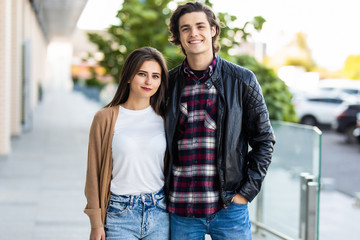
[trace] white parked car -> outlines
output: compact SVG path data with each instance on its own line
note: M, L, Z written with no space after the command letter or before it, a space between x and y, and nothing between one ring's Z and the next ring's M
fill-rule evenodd
M348 94L352 96L358 100L356 101L360 101L360 82L359 80L341 79L326 79L324 80L320 80L318 84L319 90L326 91L327 91L333 94L341 94L343 93Z
M316 125L331 125L334 121L336 117L338 105L339 106L346 101L346 98L335 95L320 93L316 94L304 95L295 98L293 102L296 110L297 116L302 124L311 125L315 126Z

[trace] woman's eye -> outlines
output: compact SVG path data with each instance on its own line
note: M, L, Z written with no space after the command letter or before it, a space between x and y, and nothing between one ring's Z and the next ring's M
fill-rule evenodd
M161 77L158 75L154 75L153 78L155 79L159 79Z
M145 76L145 73L139 72L141 73L138 73L139 76Z

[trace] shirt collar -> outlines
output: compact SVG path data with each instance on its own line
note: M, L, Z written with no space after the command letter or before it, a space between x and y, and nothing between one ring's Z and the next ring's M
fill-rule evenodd
M200 77L197 77L191 69L187 61L187 57L184 61L183 64L183 70L185 74L193 79L197 80L201 80L205 77L211 77L214 72L217 63L217 59L216 55L215 55L212 61L205 71L204 72L203 76L199 78Z

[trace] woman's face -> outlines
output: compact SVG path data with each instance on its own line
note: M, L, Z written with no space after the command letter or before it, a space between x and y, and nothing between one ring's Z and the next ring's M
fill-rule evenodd
M156 93L161 83L161 67L158 62L154 60L150 60L144 62L135 75L133 79L129 81L130 86L130 90L129 97L136 99L144 98L148 98L148 99Z

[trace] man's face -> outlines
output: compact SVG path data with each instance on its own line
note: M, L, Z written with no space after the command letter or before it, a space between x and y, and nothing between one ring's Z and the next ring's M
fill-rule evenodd
M199 55L203 54L208 55L213 55L212 42L212 38L216 33L216 27L210 27L206 14L203 12L191 12L184 15L180 17L179 22L180 41L182 46L185 50L187 56L190 57L193 55Z

